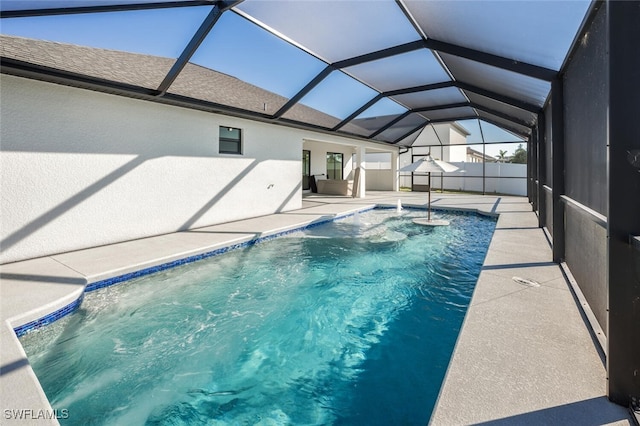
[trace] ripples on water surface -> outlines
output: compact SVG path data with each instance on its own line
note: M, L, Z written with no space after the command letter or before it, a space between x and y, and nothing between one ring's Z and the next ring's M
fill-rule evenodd
M495 220L474 215L440 214L452 222L450 227L429 228L412 224L410 218L425 215L417 211L374 210L236 251L89 293L76 313L21 339L36 373L54 409L68 409L69 419L60 419L63 425L115 424L130 425L262 424L424 424L428 422L495 225Z

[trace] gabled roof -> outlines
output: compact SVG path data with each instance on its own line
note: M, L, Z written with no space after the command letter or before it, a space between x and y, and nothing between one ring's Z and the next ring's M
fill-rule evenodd
M183 32L191 37L179 42L181 53L170 58L135 50L136 37L130 37L131 48L110 49L3 37L2 72L44 79L158 101L367 138L390 143L408 144L426 124L475 118L490 122L518 135L528 137L548 97L552 79L557 78L589 18L600 5L587 0L561 1L438 1L410 0L295 1L133 0L63 0L44 3L6 0L1 4L2 31L11 23L9 34L23 34L19 23L62 16L111 17L155 12L149 27L163 32L163 22L184 26ZM180 10L202 11L204 19L178 20ZM162 34L148 35L150 44L160 45ZM269 89L277 79L287 90ZM71 27L60 25L60 35ZM161 11L167 21L158 21ZM249 72L255 68L255 83Z
M479 151L473 149L469 147L467 147L466 151L467 155L480 159L486 162L495 162L497 161L495 157L485 154Z
M45 68L63 70L73 74L84 75L107 81L118 82L150 89L157 87L173 64L175 59L126 52L80 46L62 43L0 35L0 55L6 59L34 64ZM283 105L288 99L225 74L189 62L172 85L172 93L193 100L201 100L210 103L268 115L273 114L279 105ZM328 128L340 120L301 104L297 104L292 111L300 121L311 120L325 124Z
M469 136L471 133L462 125L458 123L452 123L452 128L453 128L459 133L464 136Z

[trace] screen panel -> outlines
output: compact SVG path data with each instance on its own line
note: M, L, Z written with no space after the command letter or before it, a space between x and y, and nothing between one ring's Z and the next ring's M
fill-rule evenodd
M516 135L505 129L494 124L481 119L479 122L475 120L479 127L478 128L482 127L482 135L487 145L507 143L513 142L518 143L526 142L522 136ZM483 139L479 138L477 139L481 141Z
M537 115L495 100L472 92L465 92L470 101L476 104L486 107L490 109L522 120L533 126L537 120Z
M376 96L377 92L343 73L338 71L333 72L312 90L300 100L300 104L321 112L329 116L336 118L338 120L329 127L333 127L360 107L365 104ZM285 118L290 118L294 119L293 107L282 116ZM313 122L311 123L326 126L326 123Z
M606 30L606 13L602 8L597 14L589 31L588 43L582 43L567 68L564 77L564 108L566 172L565 177L565 186L566 194L573 199L606 216L608 215L608 174L607 170L608 156L608 137L607 120L602 118L608 115L609 91L607 76L608 72Z
M481 63L447 54L440 53L440 55L446 65L457 80L488 90L542 107L550 91L550 83Z
M531 129L512 122L480 110L478 110L478 114L481 118L485 119L491 123L489 124L497 123L502 129L507 131L516 133L517 136L527 135L527 136L531 134ZM513 140L513 137L510 139Z
M191 39L196 30L213 8L207 6L195 7L79 14L0 19L0 30L2 34L63 43L67 44L171 58L177 58Z
M234 13L224 13L191 58L192 63L233 76L243 81L288 98L292 97L320 72L325 68L326 64Z
M482 143L483 141L482 135L480 127L479 120L475 119L469 119L465 120L459 120L455 122L460 125L465 129L466 129L469 134L466 138L468 144L471 143Z
M417 130L403 139L396 144L399 146L406 146L406 147L410 146L414 143L424 130L424 128L422 128Z
M452 108L430 111L422 112L421 114L426 117L430 120L437 120L450 119L453 121L460 118L465 117L475 116L476 114L473 108L469 107L460 107L456 108Z
M392 96L391 98L404 105L412 109L457 103L466 102L467 100L461 91L455 87L447 87L449 88L444 88L398 95Z
M147 5L153 3L161 3L172 2L175 0L31 0L27 1L23 0L2 0L2 11L13 11L29 10L34 11L40 9L58 9L84 7L109 6L126 5ZM181 0L177 0L179 3Z
M378 135L374 139L383 141L392 142L419 126L423 124L427 123L427 119L419 114L415 113L412 113Z
M401 115L397 114L391 115L354 119L339 130L346 132L355 134L366 137L369 136Z
M194 64L189 62L180 73L169 88L167 93L204 101L254 112L272 115L287 102L288 98L276 94L272 92L247 83L227 74Z
M3 55L34 64L97 78L154 89L158 87L199 26L212 9L208 6L170 9L30 17L22 18L5 18L0 21L0 26L3 36Z
M449 76L430 50L421 49L410 52L345 68L344 71L381 92L414 87L447 81L451 81Z
M407 111L407 109L388 98L383 98L359 115L346 126L342 130L354 132L360 135L367 136L373 133L381 128Z
M441 41L552 69L559 70L590 5L590 0L556 1L439 1L406 0L406 6L428 37Z
M373 4L367 1L296 1L274 0L270 1L246 0L233 8L238 12L294 42L325 61L331 63L421 39L394 0L378 0Z
M552 105L550 102L544 110L545 120L545 133L546 151L545 149L546 157L546 165L547 163L546 172L546 181L548 186L552 187L553 177L553 154L552 121ZM551 206L553 204L547 204L547 206ZM546 210L551 211L551 209L549 208Z

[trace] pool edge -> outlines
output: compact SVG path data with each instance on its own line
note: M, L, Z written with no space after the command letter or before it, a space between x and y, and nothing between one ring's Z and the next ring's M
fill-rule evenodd
M94 291L124 282L132 279L141 277L220 255L231 251L248 247L286 235L345 218L361 213L379 208L377 204L360 208L330 217L324 217L301 224L289 229L277 229L260 236L241 242L232 242L216 249L178 259L119 275L91 282L87 282L79 296L67 304L53 311L48 312L40 317L21 324L21 322L30 312L7 319L18 338L52 323L74 312L80 307L85 294ZM50 303L60 305L59 300ZM47 309L43 306L40 310ZM15 325L16 321L20 325Z
M13 317L9 319L18 338L28 333L50 324L72 313L80 307L84 294L134 279L223 254L235 250L244 248L286 235L352 216L357 213L361 213L376 209L392 209L398 207L385 203L360 208L330 217L324 217L289 229L279 230L241 242L231 242L227 245L211 250L151 266L100 280L87 282L82 293L76 299L56 310L44 314L40 317L18 325L14 325L15 321L20 321L26 314L19 317ZM498 218L500 213L482 211L481 209L453 207L433 206L432 211L476 214L487 217ZM412 204L405 204L402 208L416 210L423 210L422 205Z
M2 341L17 351L22 353L22 368L18 371L29 383L29 387L18 387L12 386L13 380L5 375L0 377L2 382L3 395L13 394L11 400L3 400L3 409L18 407L25 407L28 401L35 399L39 399L38 409L53 413L51 406L40 384L27 359L21 344L13 328L25 325L22 321L24 317L34 310L9 316L11 318L3 318L3 330L10 335ZM368 193L370 200L363 204L363 200L334 200L330 198L315 199L321 204L331 204L326 212L318 213L316 207L298 209L293 211L273 214L268 216L286 215L298 212L303 212L308 215L312 210L319 215L319 219L308 221L300 220L298 228L312 226L350 216L356 213L373 209L378 207L393 208L397 205L395 201L400 198L408 201L403 205L408 208L419 209L425 209L426 205L421 203L421 199L410 194L382 192L378 193ZM476 196L455 195L442 201L449 205L432 205L433 211L445 211L470 212L485 216L498 217L501 213L494 208L490 209L484 205L493 205L494 196L484 196L480 198ZM84 295L84 286L100 280L92 281L87 278L88 274L82 274L81 269L75 268L49 256L45 259L58 262L58 266L64 266L70 274L84 280L85 284L77 299ZM474 208L457 206L456 203L462 200L467 204L469 199L473 205L478 199L482 200ZM511 197L518 203L527 204L525 199L521 197ZM38 424L59 424L55 418ZM295 226L288 229L276 229L273 233L291 231ZM71 301L57 310L63 310L75 302ZM266 231L262 236L266 238L275 238ZM38 261L39 259L25 260L19 263ZM335 211L337 207L344 209L339 214ZM44 315L55 315L55 311ZM48 303L40 307L51 305ZM3 356L3 362L7 358Z

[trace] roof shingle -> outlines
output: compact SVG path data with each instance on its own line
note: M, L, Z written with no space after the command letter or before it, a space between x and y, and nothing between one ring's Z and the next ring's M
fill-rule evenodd
M157 89L175 62L176 59L127 52L88 47L5 35L0 35L0 53L2 57L73 73L150 89ZM167 93L270 116L276 113L289 99L240 80L232 76L191 63L188 63L168 89ZM292 107L284 117L302 123L307 123L331 129L342 120L298 103ZM350 123L342 130L355 134L366 135L372 132Z

